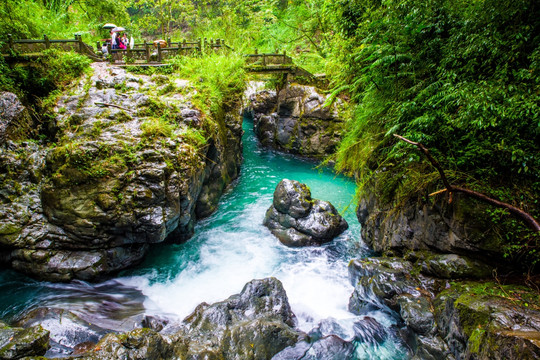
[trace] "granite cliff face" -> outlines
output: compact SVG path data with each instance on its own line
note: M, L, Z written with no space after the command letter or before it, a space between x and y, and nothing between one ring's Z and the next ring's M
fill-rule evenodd
M320 159L334 152L336 147L340 140L344 124L339 115L341 104L340 100L329 106L324 106L327 96L321 94L313 87L298 85L291 85L277 93L271 90L263 90L250 96L248 110L253 118L255 132L263 145L294 154Z
M191 236L196 218L207 216L216 209L217 202L226 185L238 176L241 159L241 135L240 100L229 99L222 118L214 119L204 115L189 101L196 91L187 81L178 80L172 81L163 76L150 77L130 74L119 68L109 68L104 64L92 64L92 74L86 76L66 94L57 99L55 110L56 141L47 146L32 142L4 142L0 150L0 159L2 190L0 194L0 249L2 262L15 269L41 279L56 281L66 281L74 278L90 280L127 267L141 260L151 244L166 241L183 241Z

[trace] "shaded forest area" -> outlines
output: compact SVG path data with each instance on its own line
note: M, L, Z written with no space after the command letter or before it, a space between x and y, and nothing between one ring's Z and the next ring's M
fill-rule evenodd
M4 0L0 6L0 42L10 33L17 38L70 38L79 33L89 45L108 35L101 27L107 21L123 26L138 40L170 37L174 39L223 38L238 52L285 50L302 66L314 73L325 73L330 81L332 97L349 100L351 105L347 114L347 133L333 158L338 170L355 177L359 183L360 195L367 189L378 194L389 204L399 205L414 197L429 199L429 194L445 188L437 170L409 145L392 136L398 134L427 147L438 160L452 185L469 188L518 207L540 219L540 5L534 0L425 1L419 0L305 0L222 1L170 0L151 1L141 0ZM499 237L504 244L507 256L531 268L540 261L540 240L538 234L504 210L493 207L486 215L494 225L488 236ZM53 83L49 92L69 79L54 79L45 64L38 74L22 69L11 69L0 60L0 89L27 93L41 84ZM50 56L60 66L72 66L74 77L79 71L83 61L75 56L67 57Z

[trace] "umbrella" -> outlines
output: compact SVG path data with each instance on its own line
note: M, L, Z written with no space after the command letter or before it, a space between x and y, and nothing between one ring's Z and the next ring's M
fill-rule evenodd
M126 30L125 28L121 27L115 27L110 31L115 32L121 32Z
M165 47L167 46L167 42L164 40L160 39L158 40L154 40L153 42L156 47L158 46L158 42L159 43L161 48Z
M101 28L107 29L111 29L116 28L116 25L111 23L108 23L102 26L104 27Z

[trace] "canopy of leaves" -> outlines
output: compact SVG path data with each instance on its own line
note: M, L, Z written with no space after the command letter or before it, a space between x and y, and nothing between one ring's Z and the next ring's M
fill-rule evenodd
M531 0L428 1L410 0L379 1L343 0L332 6L335 32L340 34L340 60L343 66L335 92L347 92L358 106L349 123L349 130L336 156L339 169L354 175L363 181L376 185L376 190L389 202L398 203L409 197L444 188L433 168L408 144L398 143L392 135L396 133L424 144L443 165L455 185L465 185L522 208L540 218L540 166L540 68L540 6ZM533 262L538 262L538 237L511 219L500 214L492 216L500 224L499 235L507 240L509 252L527 253Z

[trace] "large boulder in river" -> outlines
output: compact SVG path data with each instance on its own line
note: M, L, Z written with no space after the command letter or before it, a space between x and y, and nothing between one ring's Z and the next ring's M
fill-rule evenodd
M283 244L293 247L321 244L332 240L348 228L348 224L331 203L311 198L311 192L306 185L294 180L283 179L277 186L274 193L273 204L268 210L264 219L264 223Z
M263 145L291 153L320 159L329 154L333 153L341 138L344 124L339 115L341 100L337 101L331 105L326 106L327 96L323 95L314 87L298 85L291 85L277 93L270 90L264 90L249 96L250 104L249 108L254 121L255 132Z
M52 146L27 142L8 142L0 151L0 216L0 262L39 279L55 281L67 281L74 278L92 280L133 265L142 259L152 244L165 241L180 242L192 236L195 219L208 215L215 210L220 196L227 185L238 176L242 156L240 102L231 98L219 105L224 112L217 116L205 115L190 102L196 91L187 82L174 83L158 78L131 74L103 63L93 63L93 72L74 84L69 94L59 97L55 107L56 137Z
M10 92L0 92L0 145L5 143L8 140L20 140L29 137L34 131L32 127L33 123L31 118L29 112L16 95Z

